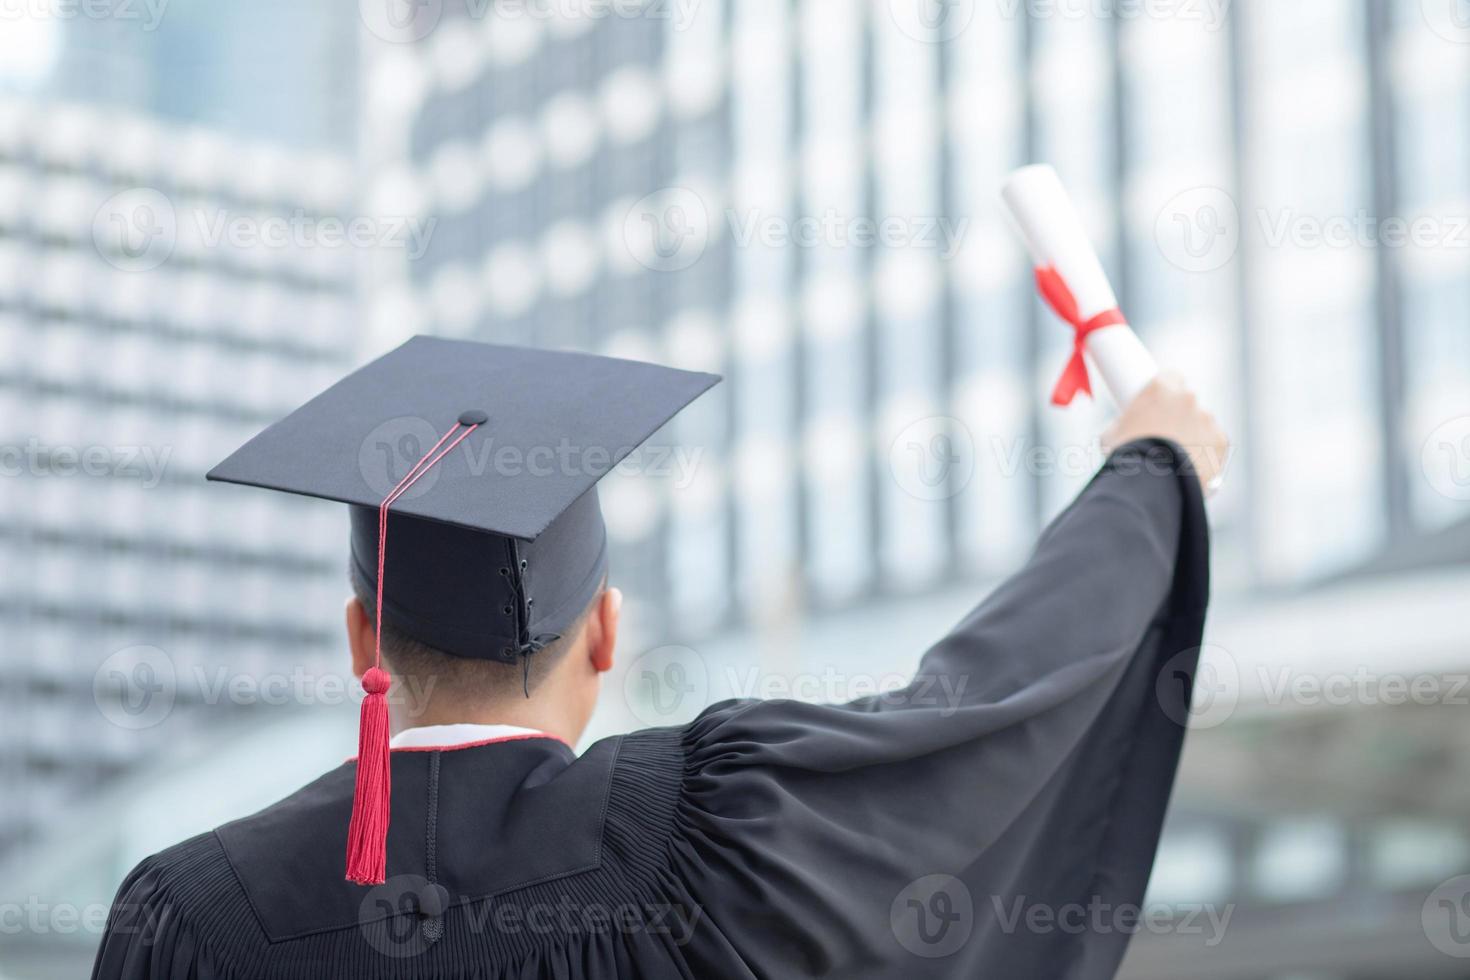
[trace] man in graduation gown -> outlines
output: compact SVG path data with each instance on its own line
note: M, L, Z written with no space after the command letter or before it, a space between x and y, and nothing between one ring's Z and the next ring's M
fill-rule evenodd
M472 447L478 435L527 446L561 433L587 445L634 446L716 379L622 361L417 338L321 395L229 458L212 477L346 501L353 507L353 585L347 620L355 671L367 685L361 754L275 805L145 859L122 883L95 963L94 978L771 978L1097 978L1113 976L1129 939L1128 910L1142 902L1177 762L1207 598L1207 533L1199 480L1215 476L1226 444L1214 424L1176 384L1156 382L1120 416L1102 472L1044 532L1031 559L926 653L909 692L835 705L737 699L712 706L689 725L610 737L574 753L615 647L621 596L608 586L594 473L561 471L538 482L473 468L474 454L457 448L420 468L424 492L365 485L354 460L365 434L385 418L416 415ZM429 696L411 714L395 704L393 747L377 753L376 670Z

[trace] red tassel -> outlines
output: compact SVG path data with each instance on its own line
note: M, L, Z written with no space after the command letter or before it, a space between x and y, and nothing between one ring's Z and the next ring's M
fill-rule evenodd
M358 760L353 806L348 834L346 879L359 884L374 885L384 883L386 875L386 841L390 818L391 779L388 716L386 696L390 681L389 674L374 666L364 673L361 684L367 693L361 707Z
M379 505L379 531L375 623L375 665L364 673L361 684L366 692L361 708L358 757L353 806L348 833L346 879L359 884L374 885L385 883L386 875L386 842L390 819L391 788L390 739L386 694L390 685L390 676L380 668L385 564L389 507L426 472L445 457L484 420L482 412L479 421L459 421L417 462Z

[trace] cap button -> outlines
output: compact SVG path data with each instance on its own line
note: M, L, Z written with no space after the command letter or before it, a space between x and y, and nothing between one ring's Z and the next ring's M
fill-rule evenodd
M481 410L473 409L462 412L458 419L459 424L468 426L479 425L488 421L488 414Z

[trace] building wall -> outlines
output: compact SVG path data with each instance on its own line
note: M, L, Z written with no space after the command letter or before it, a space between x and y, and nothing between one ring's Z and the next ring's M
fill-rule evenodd
M514 6L449 4L407 44L376 45L366 67L369 90L398 93L364 121L377 194L438 220L429 252L373 278L383 340L414 330L605 351L723 372L727 380L668 433L705 454L689 480L610 481L606 506L628 576L662 613L655 632L687 637L999 574L1095 469L1105 406L1052 410L1045 398L1067 352L1067 333L1032 301L1029 270L998 209L997 188L1009 169L1030 159L1054 162L1079 202L1136 327L1164 363L1185 373L1237 439L1225 490L1212 504L1221 588L1271 591L1318 582L1467 514L1458 430L1464 426L1464 363L1467 235L1454 233L1467 193L1458 113L1470 91L1455 22L1378 1L1124 5L1116 17L1091 16L1090 4L947 4L938 23L921 18L925 4L800 2L565 7L562 17ZM1406 248L1389 240L1393 220L1428 221L1440 236ZM875 245L861 239L870 221L886 227Z
M235 446L327 384L351 361L356 265L346 250L233 236L224 227L241 221L247 233L337 214L352 198L352 172L341 158L309 156L77 104L10 99L0 102L0 526L0 673L5 709L0 715L0 852L30 840L74 800L190 739L204 724L227 727L255 698L231 696L218 681L314 668L336 647L336 596L344 591L341 516L332 509L203 483L204 472Z

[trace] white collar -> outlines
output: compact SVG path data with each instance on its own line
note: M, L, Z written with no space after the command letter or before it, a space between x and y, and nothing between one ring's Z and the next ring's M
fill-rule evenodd
M390 748L448 748L467 744L528 737L554 737L538 730L517 726L498 724L490 725L462 723L454 724L420 726L406 729L393 736L390 742Z

